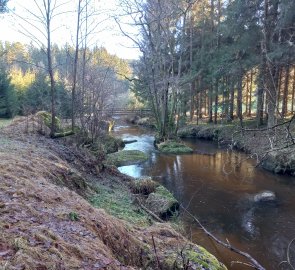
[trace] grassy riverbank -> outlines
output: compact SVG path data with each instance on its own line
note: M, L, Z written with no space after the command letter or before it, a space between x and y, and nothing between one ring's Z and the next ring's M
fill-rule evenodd
M209 269L226 269L216 258L200 247L192 243L173 228L170 223L159 223L134 200L139 196L132 193L130 184L134 180L119 173L117 169L111 166L104 165L98 156L91 154L87 149L78 147L74 144L72 138L62 138L54 140L39 135L34 128L28 128L28 123L21 121L17 121L11 125L1 129L0 152L0 173L1 177L0 196L0 268L9 269L21 268L26 269ZM151 194L157 192L156 188L150 190Z
M182 128L178 131L178 136L183 138L188 137L217 141L219 143L232 149L235 148L244 151L257 160L257 165L261 166L266 169L274 173L283 174L287 174L295 176L295 146L293 137L295 137L295 127L294 123L279 126L275 129L269 129L265 128L257 129L254 120L245 121L243 130L237 123L215 125L211 124L189 125Z

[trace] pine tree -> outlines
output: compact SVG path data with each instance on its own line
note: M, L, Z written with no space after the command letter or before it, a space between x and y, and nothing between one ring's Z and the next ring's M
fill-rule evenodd
M17 101L17 97L16 92L13 85L11 84L11 80L6 71L0 71L0 117L5 118L10 118L14 116L17 112L18 108Z

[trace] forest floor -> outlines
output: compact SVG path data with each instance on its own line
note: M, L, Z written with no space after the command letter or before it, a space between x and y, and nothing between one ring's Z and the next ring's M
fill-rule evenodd
M238 122L227 123L223 123L215 125L202 122L198 125L195 123L191 123L179 130L177 134L181 137L193 137L197 138L217 141L221 145L225 146L231 149L236 149L241 150L249 154L249 157L256 160L256 165L278 174L287 174L295 176L295 120L280 124L275 129L268 129L264 127L257 129L255 119L244 120L243 129Z
M173 229L170 223L157 223L145 212L135 204L131 193L126 184L130 178L121 174L113 167L102 166L101 161L82 148L78 148L71 140L64 138L54 140L38 134L35 127L36 123L26 121L22 119L0 129L0 254L0 269L39 269L180 269L227 269L202 247L193 244L179 233Z

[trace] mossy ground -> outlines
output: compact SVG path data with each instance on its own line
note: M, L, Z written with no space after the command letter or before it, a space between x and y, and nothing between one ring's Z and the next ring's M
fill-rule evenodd
M97 184L95 186L96 194L90 197L89 199L92 205L98 208L102 208L106 210L110 214L118 218L122 219L131 223L135 225L142 226L146 226L150 225L150 219L147 213L133 203L133 199L130 193L129 189L127 189L121 185L116 184L112 183L111 187L107 185Z
M137 150L123 150L118 152L110 154L107 157L107 161L108 163L119 167L120 166L124 166L133 164L137 164L145 161L148 160L148 156L144 152Z
M185 154L192 153L193 151L191 148L182 143L174 141L165 141L167 142L160 143L158 146L159 151L166 154Z
M36 116L41 117L44 122L45 125L49 128L51 128L51 124L52 120L51 113L45 111L41 111L37 113ZM61 120L57 117L56 116L54 120L56 129L58 132L63 131L61 125Z
M124 143L122 139L106 134L105 134L96 139L95 141L90 143L89 149L94 155L101 154L109 154L117 152L120 148L124 147Z
M203 268L201 269L216 270L224 270L226 269L224 265L219 262L215 257L203 248L199 246L196 248L185 251L185 255L188 260L201 266Z
M168 219L172 216L176 216L178 215L179 203L175 198L164 186L161 185L156 188L155 192L151 193L148 197L146 201L146 204L149 209L163 219Z
M0 128L7 126L12 122L12 119L4 119L0 118Z

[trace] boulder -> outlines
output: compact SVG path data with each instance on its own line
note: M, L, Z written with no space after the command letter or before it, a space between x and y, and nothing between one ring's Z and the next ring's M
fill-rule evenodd
M192 149L184 144L173 140L169 140L162 143L158 144L157 143L157 147L160 152L167 154L186 154L193 153L193 149Z
M148 156L143 152L138 150L122 150L115 153L109 154L108 154L107 158L107 162L112 165L114 165L118 167L120 166L124 166L136 164L143 162L147 160L148 160Z
M140 117L136 115L134 116L132 116L128 118L126 118L126 122L129 123L133 124L137 124L140 119Z
M129 186L132 193L135 194L149 195L151 193L156 191L156 189L159 185L160 184L156 182L151 179L153 178L145 176L147 177L142 177L135 179L129 183Z
M148 199L147 197L146 204L147 208L157 215L162 219L166 219L174 215L178 214L179 204L179 203L174 197L165 187L161 186L160 186L156 188L155 192L149 194Z
M272 203L277 202L277 198L274 192L266 190L266 191L259 192L258 194L254 195L253 199L254 203Z

